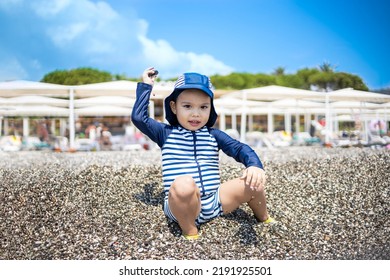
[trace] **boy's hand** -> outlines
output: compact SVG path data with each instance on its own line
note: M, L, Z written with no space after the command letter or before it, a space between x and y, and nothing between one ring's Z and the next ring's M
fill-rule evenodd
M145 70L144 71L142 75L143 82L147 84L149 84L153 86L154 84L155 78L156 80L157 75L152 75L155 73L156 69L154 67L150 67Z
M244 170L244 172L241 178L239 179L245 180L245 184L251 188L251 190L256 191L260 191L264 189L265 183L265 172L263 169L253 166L251 166Z

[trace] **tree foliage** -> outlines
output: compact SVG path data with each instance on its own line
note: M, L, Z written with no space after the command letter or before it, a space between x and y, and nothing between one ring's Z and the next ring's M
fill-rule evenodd
M43 82L66 85L78 85L94 83L105 82L111 81L114 79L113 75L108 72L95 69L91 68L76 68L78 69L64 70L57 70L49 73L44 76L40 82Z
M235 72L225 76L215 75L210 77L211 81L215 88L222 89L240 89L260 87L275 84L276 81L274 76L260 73L256 74L244 73L239 73Z
M285 75L285 67L282 67L280 66L278 67L274 70L273 75L277 76L281 76Z
M271 74L257 73L259 74L238 73L234 73L224 76L216 75L210 77L214 86L219 89L240 89L260 87L270 85L275 85L303 89L312 89L320 91L330 91L350 87L359 90L368 91L368 88L359 76L343 72L337 72L333 66L329 63L325 63L316 68L304 68L299 70L293 74L286 74L284 67L279 67Z
M324 62L324 63L319 66L319 67L322 72L329 73L333 73L335 71L335 67L333 66L328 62Z
M292 74L285 74L285 67L277 67L272 74L258 73L234 72L224 76L218 75L214 75L210 77L211 81L216 89L228 89L230 90L261 87L271 85L275 85L303 89L312 89L320 91L330 91L350 87L359 90L368 91L368 88L359 76L343 72L337 72L333 66L329 63L324 63L317 68L303 68ZM126 80L139 81L139 78L129 78L122 74L111 74L106 71L102 71L91 68L79 68L70 70L56 70L45 75L41 81L51 83L67 85L77 85L110 81L117 80ZM175 77L170 80L176 80Z

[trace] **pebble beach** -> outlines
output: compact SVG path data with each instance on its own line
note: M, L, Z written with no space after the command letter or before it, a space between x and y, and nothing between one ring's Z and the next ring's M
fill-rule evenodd
M248 206L243 205L235 211L201 226L202 238L192 242L184 240L177 225L167 220L162 209L162 181L160 151L54 153L50 151L20 152L12 153L0 152L0 260L111 260L115 259L128 260L234 260L350 260L354 259L375 260L390 260L390 150L363 148L291 147L272 150L256 150L264 164L267 176L267 203L270 214L280 222L271 226L257 223ZM240 176L244 167L221 153L220 166L222 182Z

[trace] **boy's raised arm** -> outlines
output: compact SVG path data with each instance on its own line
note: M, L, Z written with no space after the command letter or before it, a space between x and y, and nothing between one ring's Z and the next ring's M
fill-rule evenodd
M142 75L143 81L142 83L138 83L136 93L136 101L133 108L131 118L134 124L138 129L161 147L164 137L164 124L160 123L153 119L149 117L148 110L149 101L152 90L156 76L154 74L156 70L152 67L145 70Z

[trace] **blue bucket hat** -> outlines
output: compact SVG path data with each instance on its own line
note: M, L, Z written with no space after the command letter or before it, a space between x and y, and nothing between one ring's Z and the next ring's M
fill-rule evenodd
M179 124L176 115L172 111L170 105L170 101L176 101L179 94L183 91L187 89L197 89L201 90L207 94L211 99L211 108L209 120L206 124L207 127L212 127L215 123L217 118L217 114L214 107L213 101L214 95L212 89L212 85L210 80L207 76L197 73L184 73L183 75L179 76L174 86L174 91L168 96L167 96L164 102L165 108L165 113L167 121L173 126L177 126Z

